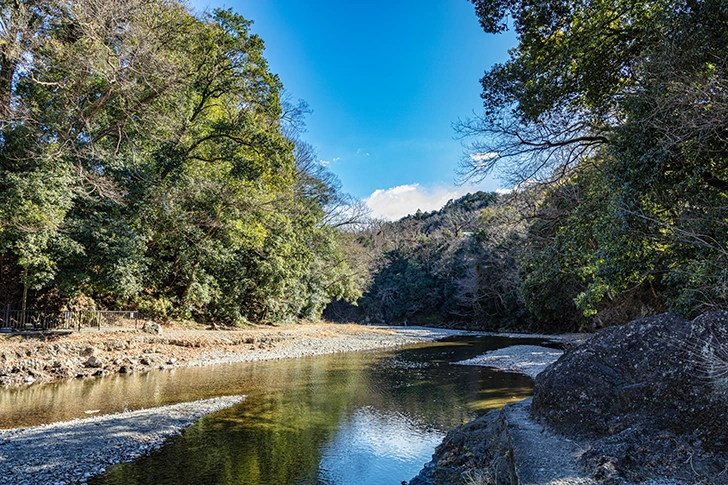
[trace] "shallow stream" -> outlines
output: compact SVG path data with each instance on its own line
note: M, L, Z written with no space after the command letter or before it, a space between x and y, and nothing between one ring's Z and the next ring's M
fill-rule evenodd
M181 484L198 485L398 485L416 475L449 430L505 403L527 397L532 391L532 379L521 375L496 372L481 367L450 365L489 350L515 344L539 343L496 338L459 338L387 351L336 354L307 358L180 369L75 381L26 388L0 393L0 428L23 426L87 416L87 412L102 413L144 408L223 395L244 394L250 397L240 405L203 418L156 453L131 463L110 468L108 475L89 481L94 485Z

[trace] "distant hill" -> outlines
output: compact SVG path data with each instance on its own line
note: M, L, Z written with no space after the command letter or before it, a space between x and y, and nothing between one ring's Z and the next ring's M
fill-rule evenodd
M418 212L393 222L377 222L356 234L356 242L368 251L371 258L369 287L356 306L334 301L324 313L324 317L336 321L352 321L395 324L441 324L446 323L471 324L478 316L473 304L478 277L477 272L481 218L483 210L495 205L501 197L497 194L479 191L448 202L440 211Z

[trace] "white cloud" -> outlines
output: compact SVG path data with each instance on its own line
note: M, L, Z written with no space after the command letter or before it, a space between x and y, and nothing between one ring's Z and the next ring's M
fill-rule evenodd
M492 152L479 152L481 153L477 153L469 155L470 159L474 161L482 161L489 160L493 158L498 157L498 153Z
M397 186L389 189L379 189L375 191L368 197L363 200L371 210L374 217L390 220L396 220L409 214L414 214L418 209L424 212L440 209L451 199L455 199L473 191L473 187L448 187L444 186L427 188L414 184Z

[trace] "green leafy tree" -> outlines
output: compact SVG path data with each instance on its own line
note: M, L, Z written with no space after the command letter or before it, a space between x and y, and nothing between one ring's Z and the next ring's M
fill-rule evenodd
M728 186L725 137L725 67L728 12L721 1L664 2L490 2L472 0L485 31L498 32L512 25L520 41L507 62L491 68L482 79L484 107L483 115L460 126L461 134L475 137L470 156L463 161L463 175L478 178L499 164L513 180L537 180L565 185L547 191L542 214L559 209L564 202L571 206L555 220L567 224L557 227L547 220L537 219L529 235L525 288L531 306L544 316L567 304L557 295L539 290L548 278L563 282L576 305L596 322L617 323L633 315L668 308L691 314L706 308L726 306L724 200ZM579 190L577 198L567 194ZM632 305L633 311L619 309Z
M330 298L356 298L360 283L340 247L345 237L334 227L342 224L342 207L355 206L326 173L298 166L294 148L297 140L289 128L306 107L296 106L292 115L281 98L282 83L267 67L262 39L250 32L251 21L227 9L195 17L180 3L171 0L55 1L2 3L0 30L0 101L2 105L0 167L0 275L14 275L2 287L37 290L37 296L55 294L57 307L70 298L95 300L107 308L132 305L157 315L229 322L290 320L302 317L317 318Z

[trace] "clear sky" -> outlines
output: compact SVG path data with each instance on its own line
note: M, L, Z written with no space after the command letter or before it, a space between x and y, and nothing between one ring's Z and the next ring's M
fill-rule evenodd
M472 5L468 0L370 0L366 1L320 0L190 0L194 9L231 8L254 22L253 31L263 38L271 70L279 75L287 92L295 99L304 99L313 111L307 118L307 133L302 137L317 149L320 158L342 181L344 191L365 200L378 217L397 218L419 209L426 211L438 208L450 199L478 189L494 190L500 186L496 180L488 180L476 187L455 185L457 162L463 155L463 147L450 125L460 118L466 118L481 108L479 79L490 66L507 58L507 50L516 44L512 32L496 36L485 34L480 27Z

